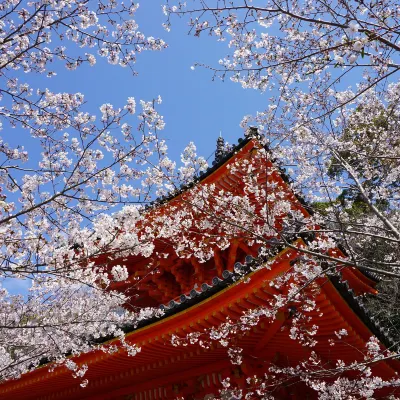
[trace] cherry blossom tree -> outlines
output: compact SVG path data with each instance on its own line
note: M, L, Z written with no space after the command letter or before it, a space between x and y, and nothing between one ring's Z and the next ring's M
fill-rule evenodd
M165 26L169 30L172 16L187 17L191 33L196 36L208 34L221 41L228 40L231 53L219 61L220 67L203 66L213 71L214 77L229 78L245 87L279 94L269 98L269 107L253 116L245 116L242 122L244 128L254 125L263 136L271 158L276 159L292 178L291 189L308 200L308 207L314 209L316 222L332 235L336 232L347 251L351 254L366 243L382 241L388 244L395 254L390 251L380 263L376 259L371 271L397 275L398 259L397 247L400 236L398 221L399 177L398 84L395 76L399 69L399 48L396 36L399 16L398 4L394 2L340 2L334 5L327 2L288 2L273 1L264 3L240 1L194 1L187 3L168 4L163 8L167 18ZM363 202L365 212L354 221L348 211L358 202ZM322 212L317 205L321 203L330 205ZM356 85L342 88L354 78ZM361 255L359 251L354 263Z
M261 137L261 141L267 149L267 158L273 161L276 169L289 175L291 191L305 199L309 217L296 213L287 197L279 195L279 188L263 192L259 199L270 208L270 202L274 204L270 214L264 214L256 225L249 226L249 215L261 215L245 205L245 200L241 199L241 216L235 221L233 212L224 215L225 224L240 227L252 238L261 242L270 234L283 246L294 247L292 240L300 235L310 234L307 248L299 249L305 258L285 279L296 281L288 298L279 300L279 304L298 298L312 303L312 295L306 294L308 286L324 273L338 274L337 265L348 264L397 284L399 277L399 243L400 239L399 202L400 161L399 144L399 45L398 41L399 5L391 1L342 1L334 3L326 1L244 1L194 0L189 2L168 1L164 9L167 19L165 27L168 31L177 16L188 22L190 33L199 38L206 34L228 43L229 54L219 60L218 67L196 63L192 68L203 67L211 70L213 78L229 79L245 88L271 93L266 109L243 118L242 128L256 127ZM321 398L331 398L339 394L344 398L372 398L375 389L387 385L397 386L398 382L382 382L369 375L369 370L359 365L341 366L325 372L315 360L313 369L306 360L299 370L271 371L277 380L271 383L261 378L257 394L267 396L270 388L277 385L279 373L288 376L294 374L320 393ZM218 334L210 332L211 337L226 344L227 338L259 320L259 315L271 315L277 308L272 304L268 311L256 309L239 324L223 324ZM354 381L341 377L344 370L364 370L366 375ZM293 330L293 339L312 345L310 338L301 337L299 326ZM339 246L344 253L340 257L332 256L329 250ZM232 202L228 195L222 195L227 208L232 211ZM283 229L276 230L276 219L286 215L283 219ZM381 354L377 357L398 357L397 348L391 348L395 353ZM248 186L248 192L262 189L253 184ZM222 394L234 390L228 383ZM391 326L392 333L398 338L398 328ZM368 358L367 365L375 360L378 353ZM398 315L398 306L391 313ZM382 283L383 292L389 287ZM332 385L332 377L339 377Z
M328 2L287 2L273 1L265 3L238 1L194 1L188 3L167 4L163 9L168 18L165 26L168 30L173 16L189 17L190 32L196 36L208 34L221 41L228 40L232 53L219 61L220 67L205 66L213 71L214 77L229 78L245 87L279 94L270 98L268 108L254 116L246 116L242 122L243 128L254 124L264 136L272 158L276 158L293 178L292 188L312 203L328 201L333 207L333 202L342 193L343 203L354 203L355 197L344 196L346 191L355 195L364 203L377 224L387 231L382 240L398 242L400 235L398 224L398 163L398 85L395 77L399 69L399 48L396 35L399 15L397 2L340 2L334 6ZM348 216L331 207L326 225L335 225L338 230L347 225ZM343 84L353 80L358 84L343 89ZM384 211L378 205L388 201Z
M260 143L254 158L237 161L230 170L242 176L240 191L219 189L212 185L196 185L199 173L208 167L192 143L183 151L180 168L168 157L165 142L158 137L165 124L157 109L161 99L140 102L141 110L137 112L133 96L120 108L104 103L97 118L85 111L83 94L53 93L34 89L19 76L18 71L54 75L49 64L54 60L73 70L84 63L96 64L96 57L106 57L110 63L133 68L137 54L144 50L160 50L166 46L162 40L143 36L132 16L138 7L111 1L90 9L90 3L75 1L67 2L5 2L1 11L1 85L3 131L21 130L40 146L41 157L37 163L24 147L1 143L1 221L2 259L0 271L2 277L32 279L28 296L12 296L2 287L0 294L1 314L0 369L2 379L14 378L46 360L69 367L84 387L86 366L78 366L66 356L97 348L115 352L115 347L100 344L105 337L118 336L122 345L133 356L139 349L125 342L123 328L136 326L145 317L161 315L161 310L124 308L130 300L126 294L110 290L111 282L127 280L129 271L121 260L133 254L151 258L157 239L169 243L180 258L196 257L202 263L211 258L216 247L224 251L237 236L262 247L254 268L269 268L269 256L282 245L303 253L289 272L270 284L289 290L266 308L254 308L237 322L228 321L195 337L174 338L175 344L216 341L226 347L233 363L241 363L241 349L232 345L231 338L255 326L263 317L273 321L281 307L296 302L296 312L291 320L290 338L312 348L318 326L305 330L309 312L315 308L314 298L321 276L341 274L338 266L350 266L391 278L399 279L399 139L398 28L399 9L396 2L293 2L271 1L259 6L249 1L194 0L192 9L182 2L165 6L167 31L173 14L188 18L191 31L196 37L207 33L222 41L229 39L232 54L220 60L218 68L208 66L216 78L229 78L245 87L273 93L266 109L243 119L242 126ZM269 378L255 376L252 395L268 397L271 388L292 377L302 380L326 399L336 394L371 398L376 390L400 382L384 382L371 376L369 366L380 359L398 357L397 349L381 350L373 336L366 346L364 362L326 369L315 354L296 369L272 367ZM178 206L160 201L147 208L142 207L156 196L175 196L181 183L187 185ZM244 396L240 389L225 381L220 396ZM276 175L290 175L289 185L261 184ZM305 197L307 214L296 207L299 197ZM298 247L292 239L307 237L307 247ZM343 376L350 371L360 371L355 380ZM343 88L354 77L358 85ZM241 278L245 272L237 268L235 278ZM346 332L337 332L338 341L346 337ZM341 246L340 254L331 251ZM380 250L366 253L365 248ZM140 121L133 123L134 113Z
M86 63L95 66L97 58L106 58L109 63L130 68L133 73L137 55L143 51L159 51L167 46L164 41L142 34L134 18L138 6L135 2L39 1L25 2L5 0L0 4L0 109L2 134L0 152L1 162L0 169L1 191L0 211L1 249L0 280L24 279L31 281L28 295L13 296L0 286L0 380L16 377L46 360L65 365L79 378L83 377L87 367L79 367L66 356L91 349L99 338L119 335L124 344L122 325L129 323L133 326L146 316L159 314L157 310L144 309L128 312L121 307L127 300L125 295L106 290L110 281L125 279L125 269L115 267L111 272L92 261L117 234L104 218L97 221L97 226L102 225L104 244L87 231L98 215L121 205L138 205L147 203L162 184L161 174L156 180L151 165L158 165L161 159L168 165L165 159L166 145L158 136L165 124L156 107L162 100L140 101L137 112L135 97L130 97L119 108L107 103L101 106L98 115L87 113L82 93L56 93L31 86L31 78L38 74L54 77L53 65L64 65L70 71ZM129 245L138 253L148 251L147 246ZM126 344L127 352L134 354L138 349ZM23 139L14 141L14 131Z

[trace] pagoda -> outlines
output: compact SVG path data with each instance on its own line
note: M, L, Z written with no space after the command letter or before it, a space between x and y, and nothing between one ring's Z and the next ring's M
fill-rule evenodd
M349 266L342 266L339 275L321 275L313 298L317 306L310 314L310 325L317 323L319 327L314 337L316 343L312 348L304 346L289 336L291 320L296 313L296 305L286 304L281 307L273 320L261 318L258 324L235 337L235 346L242 349L240 364L233 364L227 353L227 348L215 341L206 346L197 342L184 346L173 343L172 337L186 338L189 334L201 333L228 321L237 322L246 311L269 305L277 296L284 295L288 286L275 287L271 282L288 272L301 257L301 249L307 247L307 237L292 237L291 246L275 246L271 239L268 258L261 244L240 235L229 239L229 246L223 250L215 248L213 257L202 263L192 257L180 258L166 242L155 244L154 255L161 250L169 255L157 261L157 270L150 275L147 270L148 260L141 256L131 256L125 262L131 275L127 281L114 283L112 289L128 293L132 290L132 306L145 307L160 307L164 312L162 317L148 319L126 333L126 342L140 346L141 351L131 358L122 350L109 354L97 350L72 358L79 365L88 364L87 387L81 388L78 380L73 378L70 371L63 367L52 370L46 364L24 375L20 379L7 381L0 385L0 400L43 400L90 399L144 400L173 399L210 400L217 396L227 378L232 386L240 388L245 395L252 388L254 376L262 376L270 370L271 365L283 367L294 366L309 358L313 351L328 367L333 367L338 359L346 363L362 361L367 343L372 336L376 337L382 349L393 348L394 344L390 336L370 316L360 300L367 293L376 293L377 279ZM198 178L196 185L215 185L216 189L231 190L240 193L242 177L239 172L232 172L231 166L239 160L251 160L261 147L256 135L250 135L228 151L219 137L215 164ZM297 211L308 216L307 206L291 192L283 171L277 171L270 175L261 172L273 163L267 159L262 166L258 164L260 185L271 183L283 189ZM317 394L300 380L286 380L271 394L277 399L315 399ZM389 381L400 372L400 361L389 358L371 365L373 375ZM160 200L147 211L150 219L154 212L179 208L189 187L183 187L179 192ZM346 329L347 337L333 346L331 341L337 339L334 333ZM108 343L118 345L118 339L112 339ZM392 392L382 390L382 397ZM264 262L268 262L268 268L262 268Z

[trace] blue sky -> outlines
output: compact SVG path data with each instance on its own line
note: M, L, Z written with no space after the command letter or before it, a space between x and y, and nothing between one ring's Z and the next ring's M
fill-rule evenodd
M236 142L243 134L243 130L238 126L244 114L254 113L266 107L269 95L252 90L243 90L241 86L230 81L212 81L212 72L199 67L193 71L190 67L196 62L214 65L227 53L227 42L220 42L206 36L199 38L188 35L187 21L175 17L171 32L166 32L161 25L166 20L161 9L162 1L141 2L135 18L142 32L147 36L162 37L170 46L162 52L144 52L138 55L136 69L139 75L134 77L129 69L107 64L107 60L98 58L97 64L93 67L85 65L72 72L60 66L55 65L56 76L50 79L39 75L28 77L32 87L48 88L52 91L80 92L84 94L90 111L97 112L100 105L107 102L119 107L131 95L137 99L150 100L160 95L164 99L160 111L166 122L166 128L163 134L168 141L172 158L178 159L181 151L189 141L195 142L200 154L207 157L214 151L215 143L221 129L224 137L231 143Z

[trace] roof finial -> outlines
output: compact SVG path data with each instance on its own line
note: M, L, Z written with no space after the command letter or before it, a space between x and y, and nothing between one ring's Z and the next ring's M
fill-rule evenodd
M225 141L222 136L222 132L220 130L220 135L217 140L217 145L215 153L215 163L218 163L223 157L225 153Z

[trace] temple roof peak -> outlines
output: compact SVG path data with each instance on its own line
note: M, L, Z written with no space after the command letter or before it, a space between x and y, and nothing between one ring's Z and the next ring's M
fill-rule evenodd
M215 162L217 163L224 157L225 153L225 141L222 136L222 132L220 130L220 134L217 140L217 144L215 154Z

